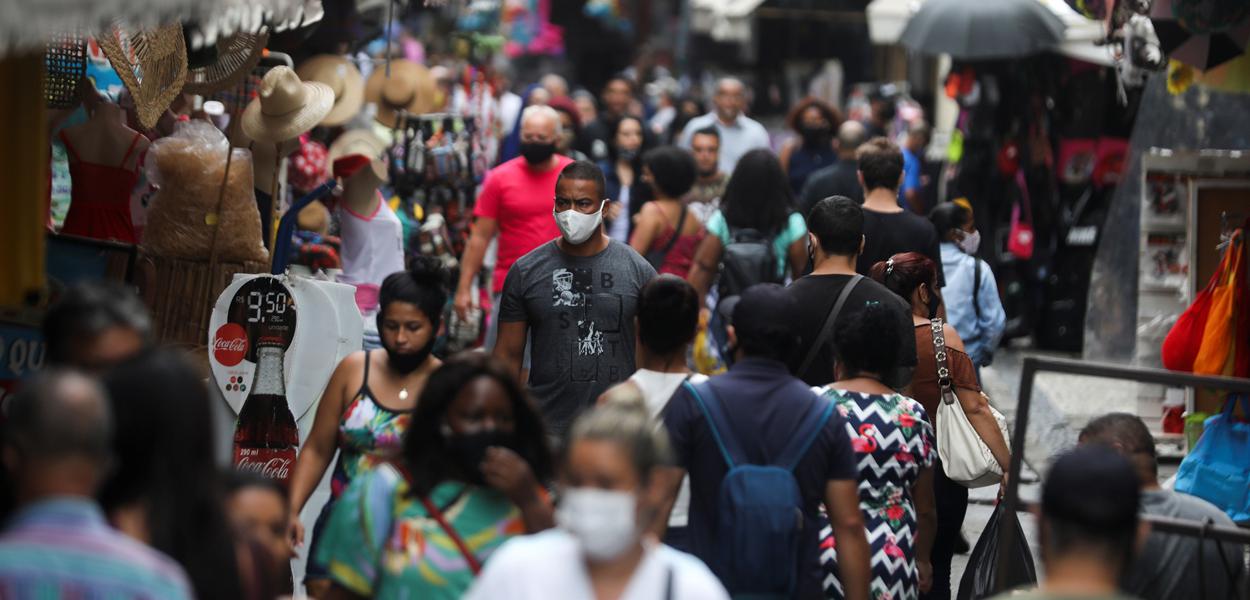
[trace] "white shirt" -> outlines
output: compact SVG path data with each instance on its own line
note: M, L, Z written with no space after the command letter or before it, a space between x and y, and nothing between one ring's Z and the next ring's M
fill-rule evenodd
M368 285L379 286L388 275L405 269L401 221L378 193L376 207L371 215L361 215L353 211L343 202L339 203L342 273L339 280L356 285Z
M771 141L766 128L758 122L740 113L734 123L727 125L720 120L714 111L695 118L688 122L681 134L679 146L691 149L691 139L694 132L714 125L720 135L720 145L718 162L719 170L731 175L740 158L749 151L758 148L771 148Z
M639 369L628 380L638 387L644 398L650 413L657 422L657 426L663 427L661 414L677 390L688 377L691 384L699 384L708 380L707 376L701 374L667 373L643 369ZM683 478L667 524L670 528L687 526L690 497L689 476Z
M593 587L577 540L561 529L552 529L541 533L513 538L498 549L487 561L482 572L464 597L468 600L493 600L501 598L512 600L585 600L594 598ZM722 585L707 567L696 558L659 543L647 543L645 553L619 600L662 600L669 597L678 600L728 600L729 596ZM671 572L672 594L667 593Z

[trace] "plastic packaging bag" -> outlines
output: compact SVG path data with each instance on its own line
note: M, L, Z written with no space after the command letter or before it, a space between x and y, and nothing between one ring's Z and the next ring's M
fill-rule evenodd
M148 213L142 244L145 250L155 256L207 261L212 249L214 224L217 230L218 261L226 262L268 261L268 253L261 239L261 221L254 194L251 154L245 149L230 149L225 135L206 121L194 120L180 125L172 135L153 142L146 162L148 179L158 188ZM226 181L227 152L233 152ZM223 181L226 186L224 197L220 197Z
M995 594L999 563L999 540L1001 527L1014 527L1016 531L1014 547L1007 554L1007 560L1011 561L1011 573L1018 578L1007 582L1003 589L1006 590L1037 583L1036 574L1033 558L1023 531L1016 515L1007 513L1003 505L999 504L989 519L969 558L969 562L960 583L957 600L977 600L990 597Z

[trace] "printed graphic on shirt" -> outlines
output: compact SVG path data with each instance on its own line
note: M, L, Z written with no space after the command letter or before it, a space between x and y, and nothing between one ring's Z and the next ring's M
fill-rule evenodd
M552 283L553 289L552 294L554 307L582 307L586 305L586 299L591 291L592 273L586 269L577 269L573 271L561 268L552 273Z
M603 332L596 329L594 321L582 321L578 320L579 336L577 346L579 356L598 356L604 354L603 336Z

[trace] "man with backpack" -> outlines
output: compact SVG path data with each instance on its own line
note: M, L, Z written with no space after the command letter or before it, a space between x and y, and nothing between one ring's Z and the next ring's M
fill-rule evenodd
M729 372L699 384L683 384L668 404L664 416L678 465L664 474L674 497L683 475L690 475L689 535L692 553L705 561L734 595L761 598L822 598L823 575L819 563L818 533L821 526L820 507L824 502L837 540L842 582L848 600L867 599L869 586L869 552L858 502L858 473L843 417L799 379L791 376L786 363L799 345L796 321L778 316L795 314L799 306L779 284L763 284L750 287L734 302L728 335L737 359ZM667 509L657 520L667 522Z

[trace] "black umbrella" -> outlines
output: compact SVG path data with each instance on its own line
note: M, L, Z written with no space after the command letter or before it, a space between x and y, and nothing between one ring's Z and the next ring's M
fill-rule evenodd
M907 24L901 36L901 43L910 49L931 54L948 54L957 59L969 60L1015 58L1034 54L1053 48L1064 40L1065 24L1038 0L927 0Z

